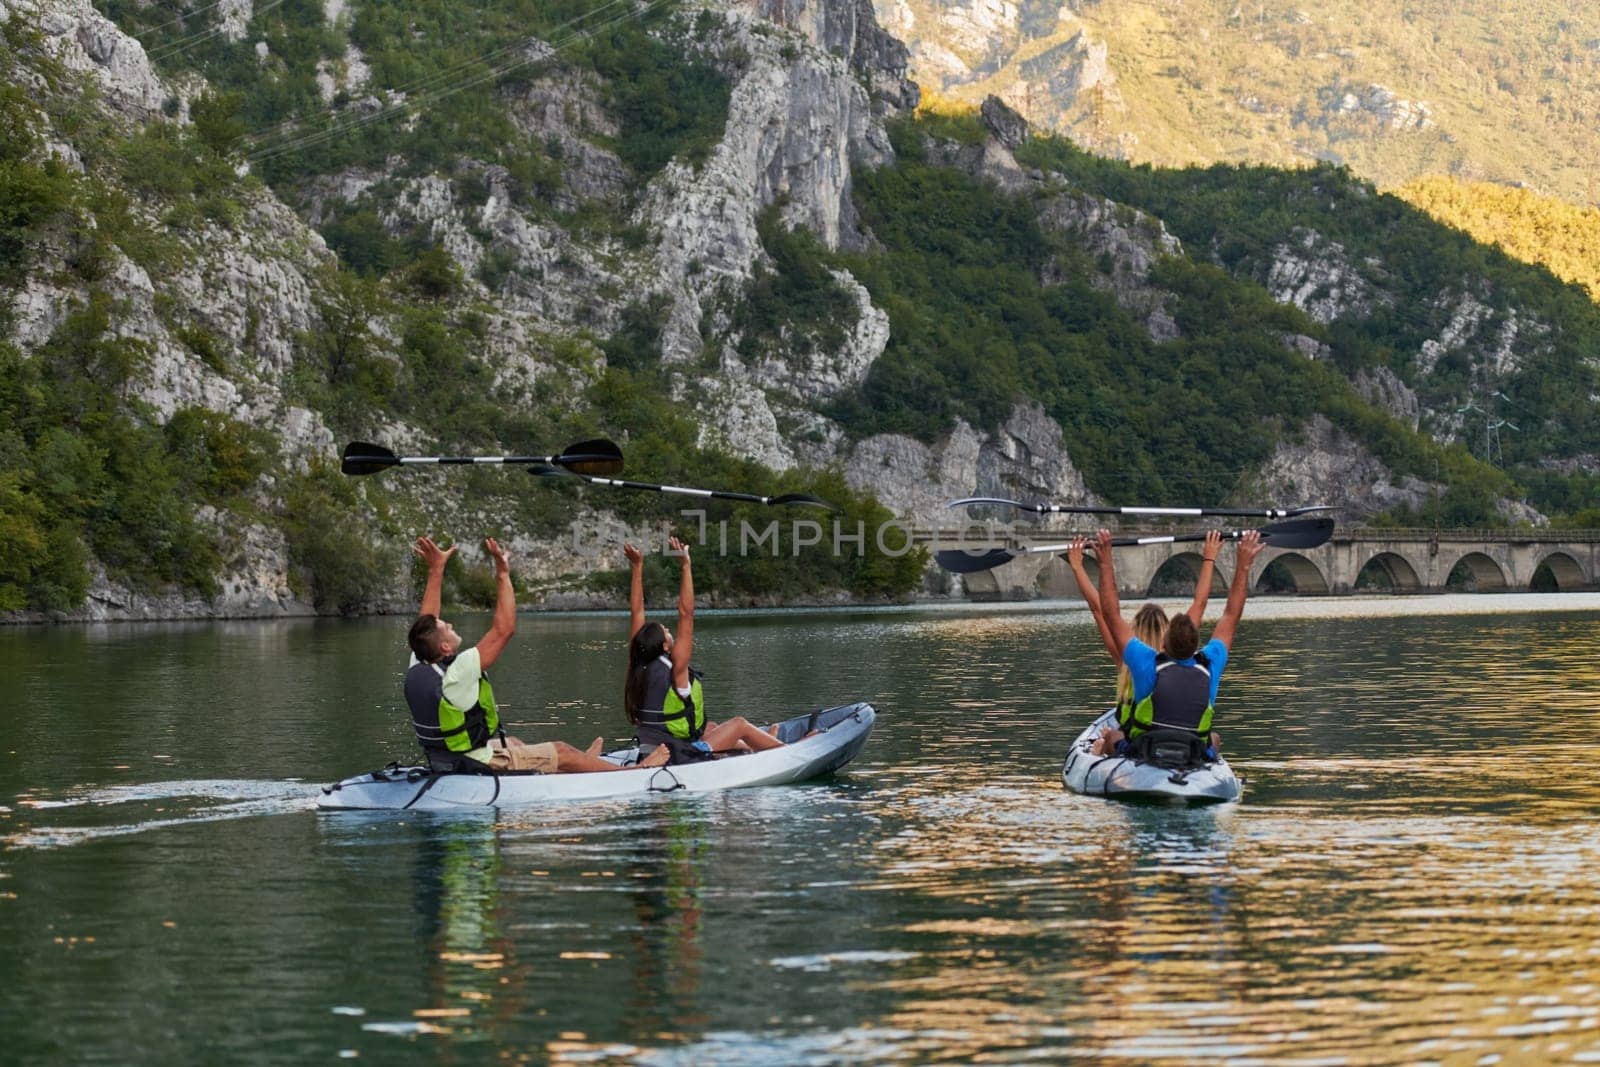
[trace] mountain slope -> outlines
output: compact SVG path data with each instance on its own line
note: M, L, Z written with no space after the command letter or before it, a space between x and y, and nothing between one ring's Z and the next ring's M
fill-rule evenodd
M1333 0L1315 5L1266 0L1076 0L1070 3L879 0L880 19L911 46L912 74L931 95L971 107L995 93L1042 130L1062 132L1089 149L1134 161L1170 165L1251 162L1284 166L1333 161L1386 188L1430 173L1529 186L1579 205L1600 202L1593 163L1600 151L1600 7L1549 0L1492 3L1451 0Z
M364 610L407 602L406 541L420 531L510 539L528 592L550 604L614 595L614 540L678 516L675 499L610 495L500 469L343 478L330 466L340 441L372 438L405 452L542 452L597 433L623 441L636 478L818 494L841 502L846 537L897 512L924 522L947 517L942 501L970 493L1144 503L1331 498L1362 515L1472 523L1538 517L1514 502L1529 489L1556 510L1576 510L1599 451L1582 417L1594 391L1582 353L1594 327L1547 274L1529 273L1337 171L1150 173L1037 138L997 100L978 118L913 120L905 53L859 0L680 8L668 3L555 7L523 0L202 5L170 27L152 9L83 0L0 0L6 94L0 100L0 200L11 224L0 250L0 416L8 428L0 471L0 610L66 611L80 617ZM766 528L768 513L716 507L706 529L730 521L734 551L699 555L703 586L727 601L904 593L919 581L920 562L868 534L860 553L741 547L738 521ZM1486 464L1450 408L1490 386L1534 410L1528 430ZM1450 253L1442 274L1402 245ZM451 588L468 599L485 591L463 572ZM1425 314L1396 318L1392 307L1419 299Z

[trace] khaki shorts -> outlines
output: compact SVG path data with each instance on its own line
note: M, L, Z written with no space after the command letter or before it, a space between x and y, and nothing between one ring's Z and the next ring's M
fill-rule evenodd
M529 771L544 773L557 773L558 753L556 746L550 742L528 745L516 738L507 737L503 746L498 738L491 742L492 754L488 765L496 770Z

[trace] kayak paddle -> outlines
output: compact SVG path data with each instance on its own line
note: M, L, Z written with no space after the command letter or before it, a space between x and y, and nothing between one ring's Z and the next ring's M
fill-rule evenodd
M837 506L821 498L805 494L792 493L769 497L743 493L667 485L594 476L581 471L548 466L534 466L529 473L537 477L574 477L591 484L619 488L731 500L777 506L787 505L820 507L832 511L840 511Z
M983 504L1001 505L1041 514L1094 514L1160 516L1186 516L1291 518L1295 516L1334 509L1332 505L1301 506L1288 508L1233 508L1110 506L1041 504L1031 504L1003 498L983 497L971 497L951 501L945 506L952 508Z
M341 470L345 475L360 476L374 474L395 466L410 465L486 465L509 464L554 466L585 474L611 474L621 472L624 460L620 448L610 440L594 439L572 443L561 454L541 456L400 456L380 445L356 441L347 445L342 455Z
M996 549L975 553L960 549L942 550L934 555L939 566L954 573L972 573L989 570L1025 555L1044 553L1063 553L1070 548L1070 543L1034 546L1018 550ZM1264 544L1271 547L1290 549L1304 549L1317 547L1329 541L1334 528L1334 520L1325 517L1293 519L1259 528ZM1205 541L1207 533L1113 538L1114 547ZM1223 540L1236 541L1244 537L1245 530L1221 530Z

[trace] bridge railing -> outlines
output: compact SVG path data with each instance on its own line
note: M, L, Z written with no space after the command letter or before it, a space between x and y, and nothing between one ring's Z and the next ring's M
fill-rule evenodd
M1572 544L1600 543L1600 529L1452 528L1339 526L1331 539L1336 542L1479 543L1505 544L1549 543ZM969 527L937 527L914 525L907 527L914 542L949 547L996 545L1012 542L1039 544L1069 542L1074 536L1083 536L1086 531L1029 527L1022 525L989 527L977 522ZM1118 536L1160 535L1176 532L1174 527L1118 526Z

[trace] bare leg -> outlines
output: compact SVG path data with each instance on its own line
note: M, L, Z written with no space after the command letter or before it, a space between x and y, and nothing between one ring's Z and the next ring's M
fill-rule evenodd
M591 743L585 751L588 756L593 757L598 757L603 749L603 737L596 737Z
M724 751L735 747L738 742L742 741L752 749L761 750L783 747L783 743L767 732L755 726L742 716L737 716L719 724L714 730L708 730L703 737L713 750Z
M556 769L557 773L574 773L623 770L628 768L618 766L576 748L563 742L553 742L557 752L558 759ZM652 767L664 765L670 756L670 751L664 746L658 746L650 756L640 762L637 766Z

